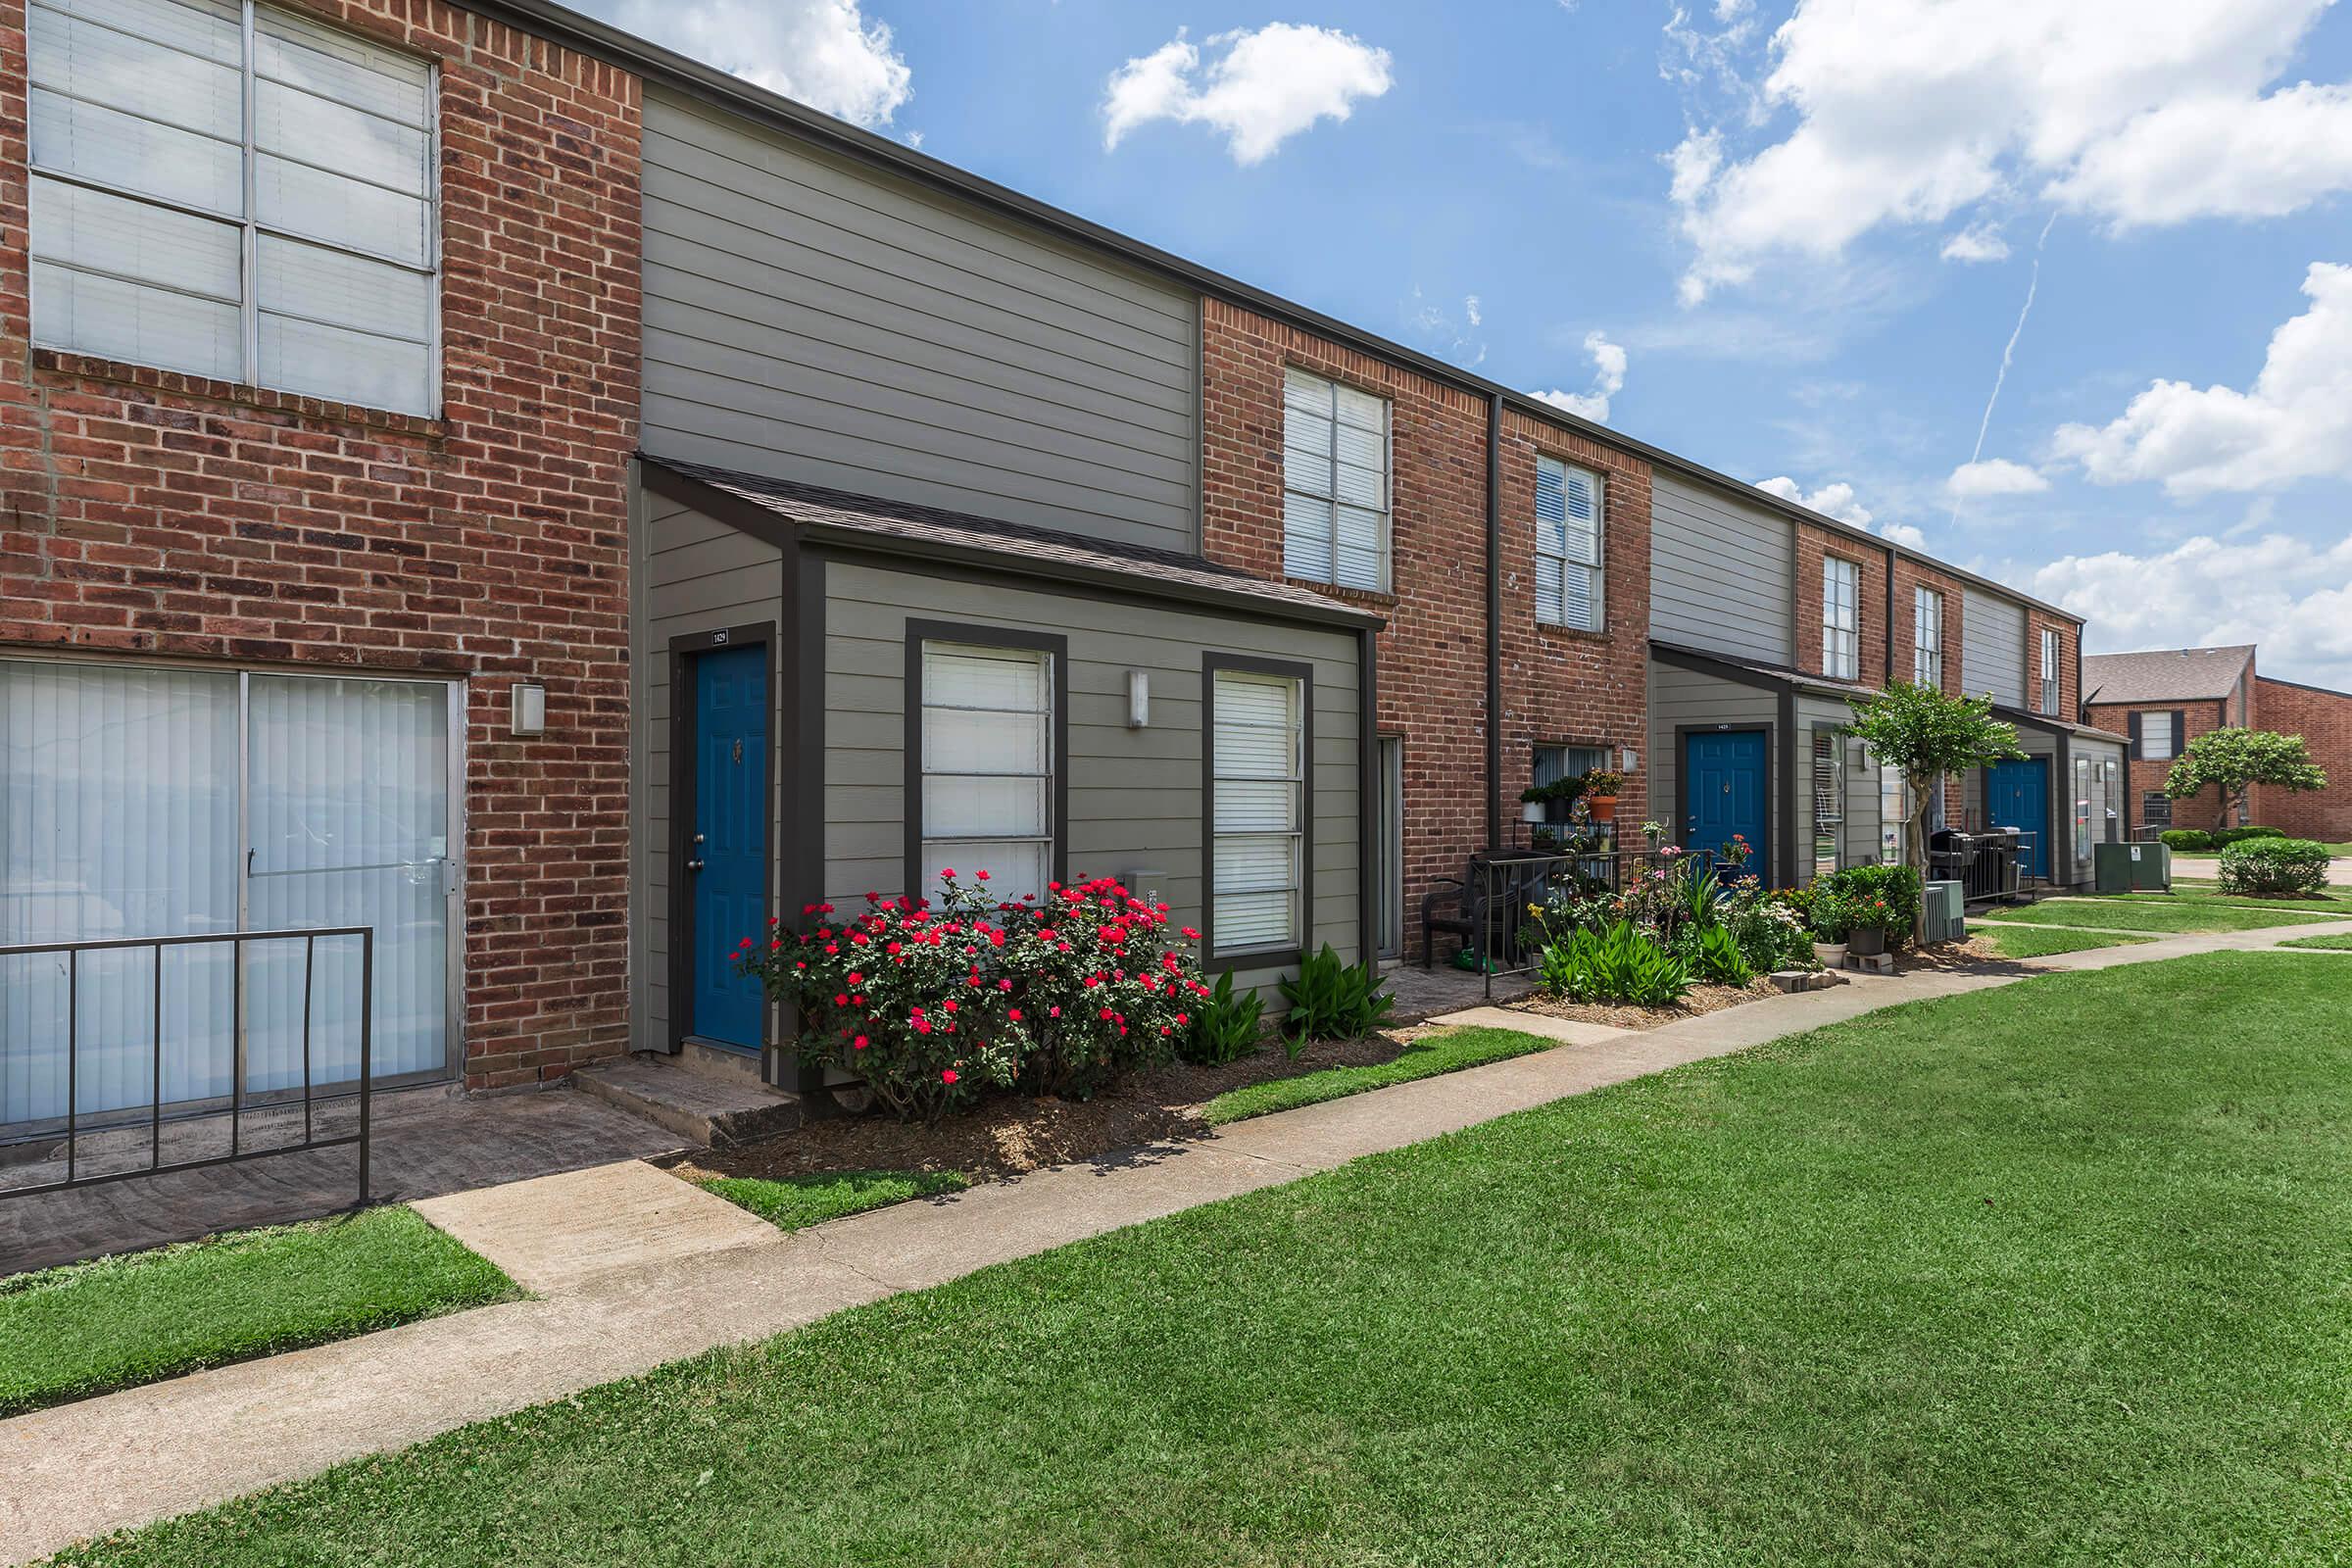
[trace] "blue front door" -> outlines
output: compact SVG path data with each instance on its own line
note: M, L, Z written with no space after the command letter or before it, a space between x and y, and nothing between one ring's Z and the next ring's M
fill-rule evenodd
M2046 843L2049 833L2048 759L2038 758L1997 761L1987 772L1988 816L1993 826L2020 829L2032 836L2021 841L2020 874L2045 876Z
M1684 760L1687 808L1683 843L1688 850L1720 852L1736 835L1743 837L1753 852L1746 870L1766 883L1770 883L1769 851L1767 735L1763 731L1693 732L1686 737Z
M704 1040L756 1052L763 1045L763 997L759 983L734 973L741 940L766 940L768 782L767 648L754 645L700 654L693 662L693 810L686 868L692 887L692 992L687 1031Z

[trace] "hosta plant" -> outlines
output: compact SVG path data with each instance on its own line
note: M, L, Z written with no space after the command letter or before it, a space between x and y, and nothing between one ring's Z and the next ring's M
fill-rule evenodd
M1690 966L1628 921L1621 920L1604 929L1581 928L1544 954L1541 972L1545 990L1572 1002L1665 1007L1683 999L1692 982Z
M1373 963L1348 964L1327 942L1318 952L1303 958L1298 977L1285 977L1277 983L1288 1008L1280 1028L1293 1056L1310 1039L1355 1039L1372 1032L1395 1004Z
M1255 1052L1262 1029L1263 999L1255 989L1236 990L1232 970L1221 974L1202 1004L1196 1028L1179 1043L1178 1051L1185 1060L1203 1065L1224 1065Z

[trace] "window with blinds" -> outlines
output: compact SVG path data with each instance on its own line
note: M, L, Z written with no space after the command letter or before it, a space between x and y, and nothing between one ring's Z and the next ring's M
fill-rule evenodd
M1296 369L1286 371L1284 433L1284 571L1289 576L1352 588L1386 592L1390 583L1389 408L1387 401Z
M1539 786L1551 784L1565 777L1608 769L1609 750L1602 746L1539 745L1533 748L1531 783ZM1573 809L1570 803L1555 800L1544 802L1546 822L1565 823L1572 819Z
M1858 622L1859 567L1856 563L1825 556L1823 594L1823 672L1832 678L1854 679L1858 677Z
M1604 597L1602 557L1603 482L1598 473L1539 455L1536 478L1536 615L1539 622L1592 631L1602 630Z
M35 0L28 7L32 337L41 346L399 412L432 414L438 400L433 66L252 0Z
M2059 631L2044 627L2040 639L2039 711L2048 715L2055 715L2059 712L2061 641Z
M1211 794L1212 882L1210 932L1215 953L1299 947L1303 938L1303 682L1295 677L1220 668L1212 674Z
M962 885L973 886L977 871L989 871L989 888L1004 901L1044 895L1053 876L1054 746L1053 655L1041 650L986 647L927 641L922 645L921 804L922 894L936 888L941 871L953 867Z
M1915 591L1914 630L1915 649L1913 684L1928 689L1940 690L1943 680L1943 646L1942 627L1944 601L1940 591L1919 586Z
M2171 760L2175 757L2176 741L2172 711L2146 711L2140 714L2141 756L2143 760L2153 761Z
M1813 867L1815 876L1833 875L1839 867L1843 822L1844 785L1840 738L1834 727L1817 725L1812 732L1812 789Z

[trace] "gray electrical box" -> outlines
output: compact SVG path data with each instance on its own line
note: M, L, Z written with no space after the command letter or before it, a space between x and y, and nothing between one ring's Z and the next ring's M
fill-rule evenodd
M2171 892L2171 848L2159 842L2144 843L2105 843L2094 846L2094 887L2098 893L2125 893L2136 891Z
M1931 943L1962 940L1966 935L1964 885L1958 881L1929 881L1925 886L1924 926L1927 940Z

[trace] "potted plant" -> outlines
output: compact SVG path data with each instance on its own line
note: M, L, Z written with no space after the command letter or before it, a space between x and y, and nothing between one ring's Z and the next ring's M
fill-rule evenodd
M1584 774L1580 782L1582 794L1590 810L1592 819L1597 822L1614 822L1619 791L1622 784L1621 773L1603 770L1593 770Z
M1848 943L1853 933L1856 911L1851 900L1833 889L1817 888L1812 890L1808 903L1815 956L1827 968L1836 969L1843 967L1848 952Z
M1857 901L1851 905L1850 951L1858 956L1871 956L1884 954L1886 950L1887 929L1890 922L1900 917L1882 898L1872 898Z
M1646 841L1647 848L1654 853L1665 833L1665 827L1660 823L1653 820L1642 823L1641 830Z
M1571 807L1585 792L1586 778L1581 775L1570 775L1544 783L1532 784L1522 792L1523 821L1532 825L1548 821L1548 805L1557 802Z

